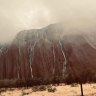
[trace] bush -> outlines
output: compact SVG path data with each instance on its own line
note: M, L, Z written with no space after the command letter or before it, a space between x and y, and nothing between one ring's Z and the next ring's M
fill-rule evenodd
M32 87L32 89L34 92L39 91L45 91L46 90L46 86L44 85L40 85L42 86L36 86Z
M48 92L55 92L56 90L56 88L51 86L47 87L48 89L47 88Z
M79 85L77 83L73 83L72 82L71 87L77 87Z

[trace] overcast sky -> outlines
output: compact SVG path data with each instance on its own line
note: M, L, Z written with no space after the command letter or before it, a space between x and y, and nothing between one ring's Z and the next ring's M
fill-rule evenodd
M0 0L0 42L7 42L12 40L19 31L27 29L40 28L47 25L51 23L59 22L63 21L66 28L74 28L86 30L90 30L94 31L96 26L96 0Z

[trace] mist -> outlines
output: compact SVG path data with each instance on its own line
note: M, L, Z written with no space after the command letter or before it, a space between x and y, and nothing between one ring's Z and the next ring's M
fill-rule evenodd
M12 41L15 37L18 32L22 30L35 29L41 28L53 23L59 22L63 22L63 23L65 30L71 34L81 32L87 34L94 34L96 29L96 0L0 0L0 43L7 43ZM94 40L92 38L94 37L95 39L94 35L90 35L92 36L89 36L90 40Z

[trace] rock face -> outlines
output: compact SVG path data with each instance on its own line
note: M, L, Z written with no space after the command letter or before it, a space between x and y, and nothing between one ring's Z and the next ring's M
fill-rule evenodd
M85 81L91 81L96 80L96 50L91 46L90 45L86 39L82 34L67 35L65 34L64 36L64 29L62 25L58 24L53 24L41 29L26 30L19 33L17 35L12 44L4 49L5 48L0 48L0 79L21 79L23 80L37 78L37 79L50 80L53 78L61 80L63 79L67 81L68 82L77 82L82 80Z

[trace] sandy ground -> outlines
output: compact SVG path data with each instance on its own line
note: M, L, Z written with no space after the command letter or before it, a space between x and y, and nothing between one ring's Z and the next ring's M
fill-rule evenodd
M25 88L14 88L0 89L0 96L80 96L80 86L78 85L73 86L71 85L66 85L62 84L58 86L52 86L56 88L56 91L54 92L48 92L48 90L42 91L38 91L34 92L32 87L28 88L29 89ZM96 84L84 84L83 86L84 92L84 96L96 96Z

